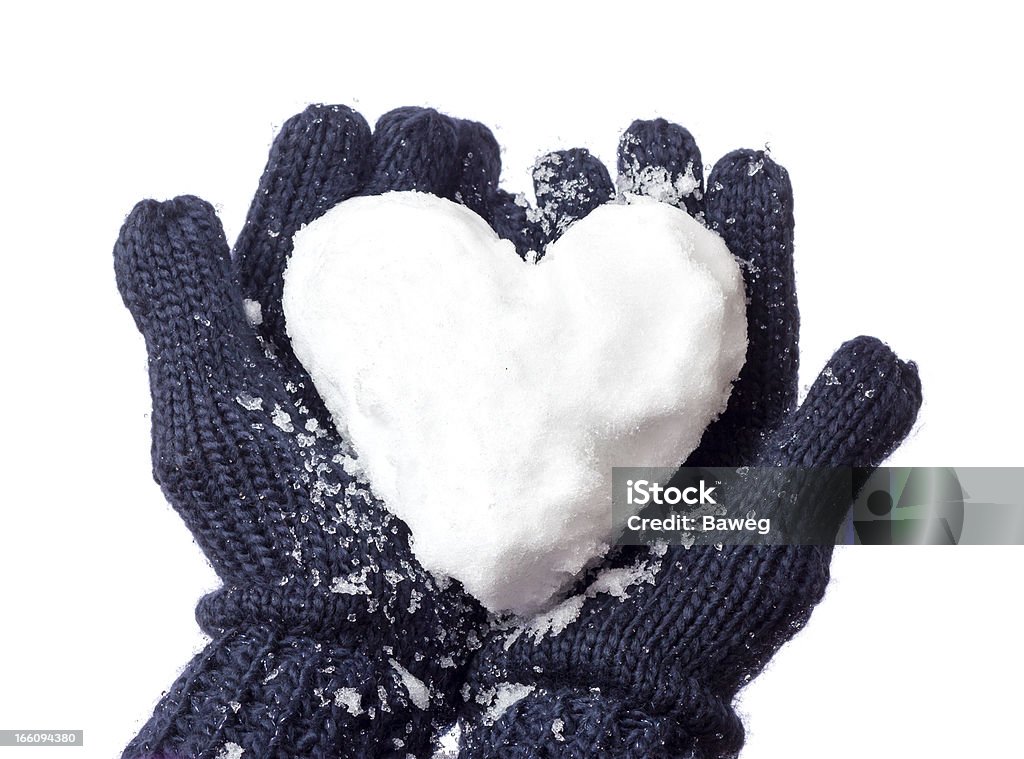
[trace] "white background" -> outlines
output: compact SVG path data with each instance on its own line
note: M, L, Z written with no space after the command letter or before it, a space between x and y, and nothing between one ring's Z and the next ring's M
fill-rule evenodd
M0 25L4 155L0 176L4 272L3 549L0 553L0 728L85 728L88 757L114 756L134 734L157 699L202 641L192 616L195 599L215 585L215 576L149 477L148 393L143 344L115 289L110 250L123 217L138 198L197 193L219 206L230 239L239 231L273 134L285 119L311 101L351 103L371 120L398 104L425 104L491 125L505 149L506 187L526 191L532 159L549 149L582 145L612 162L618 134L634 117L666 116L691 128L709 163L732 147L770 145L774 157L789 168L795 187L804 387L841 340L874 333L920 364L926 400L918 427L891 463L903 465L1022 465L1020 393L1022 136L1020 19L1007 3L928 4L860 3L849 13L814 4L777 9L719 3L653 5L631 0L622 4L489 3L306 7L297 2L219 10L211 3L168 2L152 8L18 3ZM741 697L750 735L744 757L1008 756L1020 750L1020 589L1024 549L852 548L837 552L833 586L808 627ZM39 757L56 749L0 749L0 755Z

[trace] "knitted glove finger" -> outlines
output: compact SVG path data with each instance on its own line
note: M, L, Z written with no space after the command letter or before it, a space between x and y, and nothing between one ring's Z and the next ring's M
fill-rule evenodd
M614 197L615 189L606 167L585 149L578 148L553 152L537 160L533 170L533 182L537 205L536 215L540 243L545 247L561 236L571 223L584 217L597 207L606 203Z
M690 132L679 125L660 118L652 120L636 120L629 126L620 139L618 150L618 192L642 195L682 208L696 218L703 210L704 174L700 151Z
M501 170L500 146L490 129L478 122L458 118L456 125L458 136L457 156L461 164L453 198L491 223L492 208L497 191Z
M454 198L483 218L495 231L499 237L513 242L520 256L525 258L530 251L539 250L535 228L529 217L529 206L523 198L499 189L501 166L500 148L491 131L481 123L458 119L459 143L458 151L462 166Z
M267 494L283 508L299 508L291 484L262 476L268 465L276 471L293 471L302 464L283 443L284 431L273 425L264 431L273 444L256 446L250 423L238 399L258 399L270 409L289 409L292 403L280 389L274 370L258 346L232 278L230 257L221 225L210 204L188 195L161 203L149 200L138 203L126 220L114 249L115 270L119 289L147 344L153 403L154 473L219 573L230 577L285 574L284 552L274 549L289 538L288 527L259 508ZM224 491L234 493L251 508L241 509L223 498ZM261 529L250 529L266 517Z
M790 412L763 446L755 464L762 467L820 469L856 467L854 489L909 435L921 404L921 384L915 363L901 361L889 347L875 338L862 336L842 344L825 366L800 407ZM664 614L655 638L675 629L688 630L673 644L671 656L679 658L690 656L695 644L690 635L707 636L735 666L721 668L717 675L723 692L731 694L760 671L777 649L805 624L827 585L832 546L731 547L699 551L718 565L732 555L739 558L743 566L720 573L703 567L694 572L692 552L682 555L685 575L676 578L681 587L696 587L697 594L744 577L749 585L714 606L714 617L704 610L702 624L697 624L696 617L673 619L673 613ZM810 519L834 535L851 507L851 491L847 488L835 490L825 486L822 497L811 501L816 511L799 515L799 519ZM779 504L777 499L766 499L755 490L738 494L736 514L754 510L781 522L787 516L762 507L764 503ZM736 635L745 638L742 651L734 650ZM682 552L676 547L667 556L679 558Z
M500 189L494 193L487 220L500 238L512 241L515 245L518 254L525 259L542 251L540 228L533 220L534 213L522 195L515 195Z
M370 175L361 195L375 195L391 191L420 191L451 199L454 195L461 172L462 162L459 155L459 126L456 120L428 108L401 107L384 114L376 123L372 139Z
M729 250L741 260L746 289L748 344L745 363L733 388L726 411L706 431L699 446L687 463L691 466L740 464L749 462L764 437L796 403L799 323L793 263L793 194L787 171L761 151L737 150L723 157L714 167L709 178L705 204L706 222L722 236Z
M790 413L764 446L758 462L763 466L878 466L909 433L922 400L920 379L915 363L901 361L888 346L875 337L859 336L840 346L819 374L800 407Z
M758 518L770 518L775 542L831 544L849 511L852 493L858 493L869 475L909 433L921 403L921 386L915 364L901 361L890 348L876 338L862 336L844 343L824 366L800 407L789 413L766 440L754 464L758 467L744 479L744 491L738 499L730 498L730 511L733 515L754 513ZM737 535L719 537L719 542L735 542ZM705 544L715 541L713 532L704 535ZM758 543L758 536L753 532L746 542Z
M277 350L287 356L286 364L295 364L285 335L284 317L281 307L282 274L292 247L292 237L298 229L321 215L336 204L356 194L362 186L369 156L370 129L362 115L343 105L312 105L287 121L275 139L244 225L235 245L235 257L243 297L259 305L261 312L257 329Z
M879 465L910 432L921 404L921 387L916 365L900 360L890 348L876 338L859 337L842 344L825 366L802 405L789 413L764 443L754 463L759 467L820 469L857 467L866 472ZM772 509L785 509L780 500L765 498L760 484L731 493L733 513L744 514L750 511L778 520L786 515ZM852 492L848 489L816 504L822 513L798 515L802 518L827 519L829 534L833 536L852 504ZM809 598L790 591L809 574L803 570L775 580L780 592L771 602L809 609L818 599L816 589ZM689 580L676 576L680 588L694 585L694 577L704 577L704 572L692 572L693 556L703 554L711 558L724 552L712 549L688 551L675 546L667 555L679 559ZM788 549L805 553L819 561L817 573L827 572L830 547L807 546ZM659 624L689 628L694 619L677 626L671 613L659 615ZM720 606L715 613L743 625L743 615L733 615ZM656 600L661 592L678 592L670 581L649 595ZM757 581L771 592L773 584L762 572ZM743 604L750 594L740 594L735 599ZM680 652L686 647L684 639L680 639Z
M788 415L764 445L754 463L761 467L858 467L869 469L878 465L905 438L914 423L921 401L921 385L915 364L901 361L887 346L874 338L860 337L843 344L831 358L803 404ZM709 636L707 626L713 623L712 612L722 623L748 625L750 616L732 612L727 603L746 604L750 594L738 593L712 607L676 605L673 598L686 591L699 595L715 582L705 579L711 562L730 551L674 546L667 551L659 579L651 586L644 585L635 597L646 607L631 625L645 627L651 634L650 646L673 629L687 630L678 639L678 656L689 656L691 634L726 640L719 629ZM730 495L737 514L760 509L764 499L759 491L738 490ZM836 528L853 500L848 490L845 501L828 503L836 512L833 524ZM609 595L597 595L610 613L628 605ZM772 584L759 574L761 584L770 589ZM787 594L786 603L793 603L792 594Z

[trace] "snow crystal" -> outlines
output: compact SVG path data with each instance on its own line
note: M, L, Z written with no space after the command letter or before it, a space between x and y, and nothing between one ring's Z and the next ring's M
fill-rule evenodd
M578 618L586 598L583 594L567 598L548 611L542 612L534 617L527 628L537 641L546 634L557 635L563 631ZM518 630L505 641L505 649L510 648L522 631Z
M388 660L398 674L409 695L410 699L415 706L422 710L428 709L430 697L429 690L423 682L412 674L394 659Z
M651 560L641 556L630 566L605 568L601 570L581 594L568 597L549 610L543 611L513 628L504 641L504 650L509 650L525 631L536 643L546 635L557 636L578 619L586 600L603 593L622 600L628 599L634 587L647 583L653 585L662 565L661 559L667 554L667 543L661 542L650 548Z
M232 742L226 742L223 746L220 752L217 756L217 759L240 759L244 752L244 749L239 744Z
M746 349L745 303L739 267L719 237L678 208L641 197L603 206L570 227L536 266L529 266L474 213L449 201L412 191L346 200L297 233L285 279L284 308L293 346L359 461L345 462L366 477L390 510L411 526L417 559L439 578L456 578L490 610L531 614L548 607L589 561L604 553L622 524L610 524L612 466L676 466L696 447L707 424L723 410Z
M552 721L551 731L557 741L564 742L564 721L561 719L556 719Z
M243 299L243 306L245 315L249 323L254 326L258 326L262 324L263 320L262 309L261 304L257 301L250 299Z
M282 409L279 405L276 405L271 415L271 420L273 424L283 431L289 433L294 432L294 427L290 415Z
M410 590L410 603L407 611L411 614L416 612L420 607L420 603L424 595L414 588Z
M333 580L330 591L334 593L353 595L370 595L371 591L368 586L366 579L368 570L364 569L359 572L353 573L345 577L338 577Z
M492 724L501 718L509 708L535 691L535 686L516 683L499 683L493 689L489 689L477 696L477 701L486 706L486 708L482 717L484 724L488 725Z
M618 184L619 192L625 195L642 195L664 203L681 206L685 198L692 196L698 199L701 197L700 182L695 176L692 162L684 174L678 175L674 180L666 168L657 166L634 167L633 171L621 175Z
M356 689L349 687L342 687L335 692L334 703L337 706L344 706L349 713L353 716L357 716L362 713L361 701L361 697L359 693Z
M662 202L681 207L685 198L692 197L699 200L702 196L701 182L696 176L693 163L689 161L683 174L678 174L674 179L668 169L662 166L650 165L642 166L637 155L633 152L630 162L621 168L617 186L620 195L628 200L630 196L641 195ZM635 135L627 133L623 135L621 148L629 144L636 146L640 144L640 139Z
M456 722L438 738L438 744L437 749L431 759L457 759L460 750L461 738L461 726Z
M654 584L658 563L649 563L641 561L630 567L612 568L603 569L587 589L587 594L593 596L603 592L624 601L630 596L628 592L631 587L645 582Z
M348 455L346 455L339 458L336 463L340 464L345 472L350 476L359 480L363 475L363 471L357 459Z
M249 411L255 411L262 410L263 406L263 402L262 399L251 394L243 391L236 396L236 402L245 409Z
M538 200L538 206L532 209L527 206L526 213L527 219L532 223L539 224L545 235L562 234L574 220L571 216L561 214L559 210L576 201L583 200L591 189L589 181L583 174L564 176L556 181L556 167L562 165L563 159L558 153L552 153L539 158L534 165L532 172L535 190Z

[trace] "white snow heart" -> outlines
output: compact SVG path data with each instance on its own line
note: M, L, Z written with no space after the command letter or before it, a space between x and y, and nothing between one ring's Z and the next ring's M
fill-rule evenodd
M285 276L283 304L293 350L308 371L340 431L352 444L363 472L386 506L410 526L416 558L433 573L454 578L491 610L530 614L545 608L586 565L605 553L623 524L612 524L611 481L614 466L676 466L696 447L706 426L723 410L746 352L745 301L739 265L718 236L678 208L643 198L602 206L571 226L538 263L528 264L475 213L450 201L413 191L346 200L298 232Z

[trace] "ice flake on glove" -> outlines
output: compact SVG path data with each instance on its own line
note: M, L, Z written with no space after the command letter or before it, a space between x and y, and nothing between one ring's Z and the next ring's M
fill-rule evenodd
M650 548L650 559L640 555L631 565L623 567L610 567L601 569L583 592L566 598L552 608L539 613L530 619L515 626L507 636L503 645L507 651L525 632L536 643L547 635L556 636L578 620L586 600L604 594L623 600L628 599L635 588L644 584L654 584L662 565L662 558L667 550L667 544L660 543Z
M243 300L243 307L247 321L253 326L259 326L263 323L262 305L257 301L247 298Z
M488 689L476 696L477 702L486 707L482 717L484 725L490 725L499 720L509 708L528 696L535 690L535 686L507 682L498 684L492 689Z
M388 659L391 665L398 675L409 696L412 703L420 709L425 710L429 708L430 697L429 690L425 684L420 679L416 677L394 659Z
M346 577L338 577L333 580L330 590L333 593L349 595L370 595L371 591L367 583L367 574L369 569L365 567L361 571L350 574Z
M551 731L557 741L562 742L566 741L563 733L565 725L563 719L556 719L552 721Z
M217 759L240 759L244 753L244 748L238 744L233 742L226 742L223 746L219 754L217 755Z
M628 170L620 172L616 186L621 196L645 196L661 202L682 207L684 199L691 196L699 200L702 196L701 181L696 177L692 161L687 164L685 172L674 177L666 167L652 164L642 166L636 154L631 156ZM628 134L623 137L623 144L641 145L641 141L634 135Z
M296 234L284 288L284 310L293 346L376 493L412 529L416 557L435 575L457 579L491 610L531 614L549 606L590 561L602 555L620 528L611 518L612 466L677 466L696 447L706 426L723 410L746 349L745 303L739 266L720 238L680 209L643 198L602 206L570 227L535 266L527 264L474 213L447 200L411 191L347 200Z
M336 690L333 703L337 706L344 706L349 713L354 716L358 716L363 713L360 694L356 689L349 687L343 687Z
M431 759L457 759L460 751L461 735L461 729L459 723L455 723L446 731L439 736L437 748Z
M558 214L558 207L568 202L581 202L591 186L585 176L565 177L558 178L557 168L563 163L563 157L557 153L552 153L539 158L534 165L532 172L535 190L539 201L537 207L531 210L527 204L527 218L531 223L538 224L545 236L562 233L573 222L572 218ZM531 262L536 262L537 252L532 251ZM547 202L539 200L547 197Z

